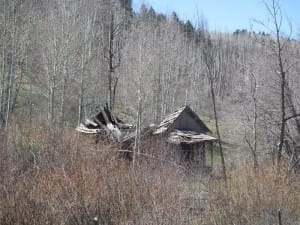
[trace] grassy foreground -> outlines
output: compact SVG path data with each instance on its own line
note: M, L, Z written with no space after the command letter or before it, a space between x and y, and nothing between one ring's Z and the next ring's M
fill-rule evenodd
M204 176L190 176L179 167L141 159L138 164L133 167L131 163L120 158L115 152L116 146L95 143L92 138L80 136L70 127L54 127L50 129L43 125L33 127L25 126L12 129L1 135L0 158L0 225L23 224L76 224L80 225L93 224L93 218L98 216L100 224L206 224L210 225L233 224L247 225L260 224L279 224L279 214L283 225L300 225L300 182L299 175L286 172L284 166L280 173L272 168L260 169L258 173L254 173L251 166L239 164L228 171L228 182L227 187L218 175Z

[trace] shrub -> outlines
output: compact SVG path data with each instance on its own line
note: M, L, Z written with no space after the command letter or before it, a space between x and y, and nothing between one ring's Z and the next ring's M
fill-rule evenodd
M259 173L254 173L250 166L240 165L228 172L228 182L227 189L223 182L223 181L212 179L210 183L210 208L211 206L210 221L211 224L239 224L243 225L252 224L262 225L269 224L278 224L278 212L282 213L282 220L283 224L299 224L300 220L300 187L294 182L299 179L299 175L295 174L289 174L283 170L279 173L274 168L266 168L259 171Z
M85 224L90 224L92 219L97 216L102 224L177 224L181 221L182 205L182 197L180 177L174 168L149 168L146 163L141 162L133 168L129 162L118 158L114 152L114 146L95 144L90 138L80 137L68 128L54 128L50 132L42 127L28 127L23 130L10 130L5 137L5 143L1 148L1 160L4 165L1 171L0 198L0 205L1 209L0 224Z

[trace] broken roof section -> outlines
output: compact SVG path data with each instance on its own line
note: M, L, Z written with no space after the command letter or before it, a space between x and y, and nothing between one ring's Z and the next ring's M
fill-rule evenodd
M210 141L216 141L217 139L211 136L201 133L201 134L191 131L186 131L176 130L172 132L171 132L168 138L167 137L167 142L174 144L179 144L184 143L188 144L199 143Z
M121 136L123 131L125 131L132 130L133 126L134 125L124 123L124 122L113 114L113 113L106 104L105 106L100 108L100 112L95 116L91 118L87 118L84 122L79 124L76 128L76 131L87 134L95 134L99 133L103 131L107 133L105 134L111 135L119 141L121 140Z

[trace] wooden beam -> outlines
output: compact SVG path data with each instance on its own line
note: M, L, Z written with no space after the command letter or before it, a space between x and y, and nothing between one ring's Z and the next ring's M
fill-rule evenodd
M214 159L213 152L213 143L209 143L210 147L210 151L211 161L211 166L213 170L213 157Z

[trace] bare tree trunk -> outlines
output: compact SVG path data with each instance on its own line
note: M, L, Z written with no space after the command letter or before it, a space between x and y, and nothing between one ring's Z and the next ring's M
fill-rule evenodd
M282 53L283 47L281 42L280 31L281 17L280 19L279 17L280 21L278 21L278 17L280 12L280 6L273 0L271 8L270 9L267 5L267 8L271 15L275 27L276 37L276 51L280 75L280 110L281 114L280 119L280 132L278 149L277 156L277 162L278 166L280 166L285 135L285 129L286 123L285 119L286 115L286 102L285 98L286 76L286 71L285 73L282 57Z
M11 110L12 96L13 82L13 78L15 58L16 51L15 40L15 30L16 30L15 12L13 15L13 24L12 43L12 49L11 60L10 64L9 75L8 80L9 80L7 89L8 91L8 92L7 100L6 105L7 103L6 110L5 129L9 128L8 127L10 116Z
M4 99L5 83L5 48L3 44L2 49L2 57L1 74L1 81L0 98L0 127L3 125L1 124L5 122L4 115Z
M286 121L285 123L286 111L285 99L285 95L286 77L285 72L283 69L283 67L281 55L281 46L279 38L279 30L277 34L278 53L278 57L280 70L281 78L281 91L280 95L281 95L280 101L281 107L281 114L280 133L280 140L278 150L278 154L277 161L278 165L280 165L282 153L283 146L285 135L285 129Z
M218 117L216 107L215 94L213 85L213 81L211 78L209 82L210 84L210 88L212 100L213 106L214 115L215 121L215 125L218 139L218 143L221 159L222 165L222 169L225 182L227 182L226 169L224 156L223 152L222 143L221 137L219 129Z
M109 10L109 21L104 24L105 29L104 30L104 45L102 54L108 66L107 74L108 90L108 100L109 106L112 110L115 106L116 92L118 84L120 74L116 75L116 70L121 64L121 52L123 45L122 34L124 25L124 21L117 21L114 3L109 3L107 10ZM117 12L121 14L123 12Z
M68 70L66 66L66 63L64 63L63 80L61 96L60 114L60 123L63 123L65 119L64 116L65 108L65 104L66 92L67 82Z
M218 143L221 159L223 176L226 184L227 186L227 181L226 170L225 161L223 152L222 143L219 127L218 117L217 113L214 86L214 79L220 74L216 74L216 64L217 50L214 46L209 36L208 36L205 41L204 46L202 46L203 50L203 54L204 60L207 70L207 77L209 82L210 88L211 97L213 105L215 124L218 139Z
M253 167L256 172L259 167L257 156L257 116L257 104L256 87L256 81L255 84L255 90L252 94L253 100L253 122L252 126L253 136L253 148L252 152L253 156Z
M79 95L78 110L78 125L81 121L82 117L83 106L84 98L84 56L82 56L82 60L80 80L80 91ZM85 50L83 54L85 55Z
M5 125L5 103L5 99L4 101L5 95L5 77L6 71L5 66L5 39L7 31L7 21L6 14L7 10L6 5L6 1L4 1L3 6L4 21L3 22L4 30L2 34L3 39L2 48L2 55L1 74L1 80L0 99L0 128Z
M251 116L252 122L252 137L250 141L245 134L245 139L250 149L252 155L253 163L253 168L256 174L256 172L259 167L257 155L257 117L258 119L257 110L257 83L256 78L254 74L251 74L251 88L250 93L251 91L252 105L252 118Z
M137 121L136 125L135 138L134 146L133 161L133 163L134 167L137 163L137 156L141 155L140 154L140 149L141 131L141 118L142 114L141 107L141 94L139 90L138 97L138 113L136 123Z
M157 77L158 75L157 82L157 93L154 93L155 97L156 95L155 102L156 106L155 117L155 122L158 123L161 121L162 113L162 89L161 72L161 63L159 60L158 72Z
M81 76L80 87L80 92L78 106L78 121L77 119L78 124L80 123L82 118L83 104L84 99L83 96L84 91L83 90L83 86L84 86L83 82L83 78Z
M109 95L109 106L112 110L114 108L113 95L113 89L112 91L113 83L113 75L114 71L113 62L113 51L112 47L113 45L114 37L112 33L114 31L110 30L109 45L109 57L108 62L109 66L108 77Z
M54 88L53 83L54 82L50 81L50 85L48 93L48 120L51 125L53 121L54 105Z
M142 54L142 46L140 46L139 53L140 54L139 58L139 62L138 81L138 110L136 127L135 140L134 146L133 163L134 167L136 164L136 160L138 154L139 157L140 153L140 149L141 131L141 127L142 109L142 62L143 58Z

